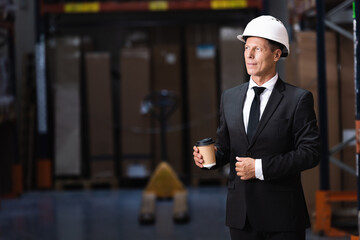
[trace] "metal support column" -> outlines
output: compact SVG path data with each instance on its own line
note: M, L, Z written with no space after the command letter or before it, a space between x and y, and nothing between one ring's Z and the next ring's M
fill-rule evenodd
M325 36L324 13L324 0L316 0L317 20L317 60L318 82L318 89L319 111L319 117L321 141L321 151L320 174L320 190L329 190L330 186L329 179L329 161L328 138L328 132L327 109L327 95L326 72L326 65L325 42Z
M359 20L360 18L360 0L354 0L353 5L353 16L354 46L354 70L355 92L355 100L356 132L356 137L357 141L356 148L356 155L357 177L357 181L358 189L357 193L358 197L358 230L360 233L360 178L359 180L360 172L359 162L360 160L360 133L359 135L360 127L360 71L360 63L359 59L360 53L360 49L358 45L358 42L360 38Z
M36 147L35 151L36 163L36 184L37 188L47 189L52 187L52 166L50 150L50 142L48 120L48 109L47 100L48 96L47 91L46 70L45 51L45 33L41 14L40 13L40 0L35 1L36 7L36 40L35 53L36 75L36 98L37 120L36 131L37 129L36 138Z

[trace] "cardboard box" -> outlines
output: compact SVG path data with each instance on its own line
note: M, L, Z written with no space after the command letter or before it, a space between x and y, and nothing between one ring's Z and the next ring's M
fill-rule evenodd
M107 53L97 53L94 52L85 54L86 68L87 105L88 109L89 148L91 171L91 178L102 177L113 177L115 172L114 161L114 147L113 136L114 132L113 125L112 89L111 85L110 66L110 55Z
M290 54L286 58L284 62L285 64L285 76L280 76L288 83L296 86L300 86L299 74L298 71L299 71L298 64L298 54L296 53L298 50L297 44L294 40L290 45Z
M160 44L152 46L153 62L153 80L152 89L154 92L158 92L162 90L167 90L176 95L177 105L175 111L167 118L166 149L167 158L166 160L174 169L179 174L183 173L184 158L183 153L182 130L182 114L183 102L181 74L181 69L180 48L179 44ZM162 160L161 154L165 146L161 146L161 126L159 120L154 120L154 125L157 130L153 137L155 148L155 152L154 157L157 164Z
M220 63L221 85L221 91L231 88L247 81L247 75L245 63L244 58L244 43L243 43L237 39L237 35L243 32L243 28L223 27L220 30Z
M55 124L55 176L72 175L81 175L81 138L80 131L81 127L80 110L80 38L76 37L62 37L53 40L52 46L55 48L52 51L54 57L52 66L54 67L53 83L54 99L54 110L55 114L54 118Z
M195 46L199 44L212 44L217 45L219 36L218 26L214 24L191 24L186 27L186 44L189 46Z
M181 40L183 36L180 35L180 27L177 27L172 25L170 26L161 26L152 28L151 34L150 36L152 45L175 45L179 46Z
M132 177L127 173L131 172L129 168L141 165L145 168L150 165L152 157L152 148L150 132L151 128L151 118L146 115L141 115L140 110L141 104L144 99L150 92L150 52L148 48L140 47L136 48L125 48L120 51L120 71L121 75L120 90L120 109L121 139L121 150L122 154L121 161L122 171L123 177Z

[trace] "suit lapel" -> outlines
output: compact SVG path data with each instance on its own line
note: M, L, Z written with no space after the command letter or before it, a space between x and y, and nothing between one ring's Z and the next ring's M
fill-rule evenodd
M234 103L238 103L238 105L236 104L236 108L235 113L237 113L236 116L236 122L239 127L239 132L240 130L241 135L246 135L246 133L243 118L243 109L246 95L248 88L249 83L247 82L248 83L244 84L240 90L240 93L236 95L236 99L237 98Z
M283 81L279 78L276 83L263 113L256 131L254 136L250 144L251 145L253 144L258 136L264 128L273 114L277 108L283 97L282 91L284 91L285 87Z

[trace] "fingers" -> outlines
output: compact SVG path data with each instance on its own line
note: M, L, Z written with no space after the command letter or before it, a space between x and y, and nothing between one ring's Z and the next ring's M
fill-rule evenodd
M238 171L237 172L237 176L239 176L241 180L249 180L253 178L251 174L250 176L249 173L245 171L240 171L242 170Z
M243 158L237 157L236 158L237 162L235 164L235 171L236 171L238 176L241 176L238 174L244 174L245 170L245 167L243 163Z
M245 170L243 164L239 163L241 162L236 162L235 165L235 170L237 174L237 176L240 176L241 178L242 180L242 178L245 174Z
M235 170L237 174L241 179L242 180L247 180L255 178L255 170L253 166L253 163L254 159L248 158L244 158L236 157L237 162L235 164Z
M197 166L201 168L203 168L203 165L204 161L202 156L199 152L198 148L195 145L193 148L194 152L193 150L194 161Z

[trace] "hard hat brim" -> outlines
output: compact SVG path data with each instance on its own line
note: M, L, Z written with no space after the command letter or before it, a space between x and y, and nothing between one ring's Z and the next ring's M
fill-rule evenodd
M289 54L289 50L285 45L284 48L283 48L281 57L287 57ZM237 38L241 41L245 43L246 43L245 37L250 37L252 36L238 35L237 34ZM267 40L269 39L265 38L263 39L267 39ZM253 36L256 37L258 36ZM262 38L264 37L259 37Z
M245 43L246 42L244 36L245 35L237 35L237 38L241 41Z

